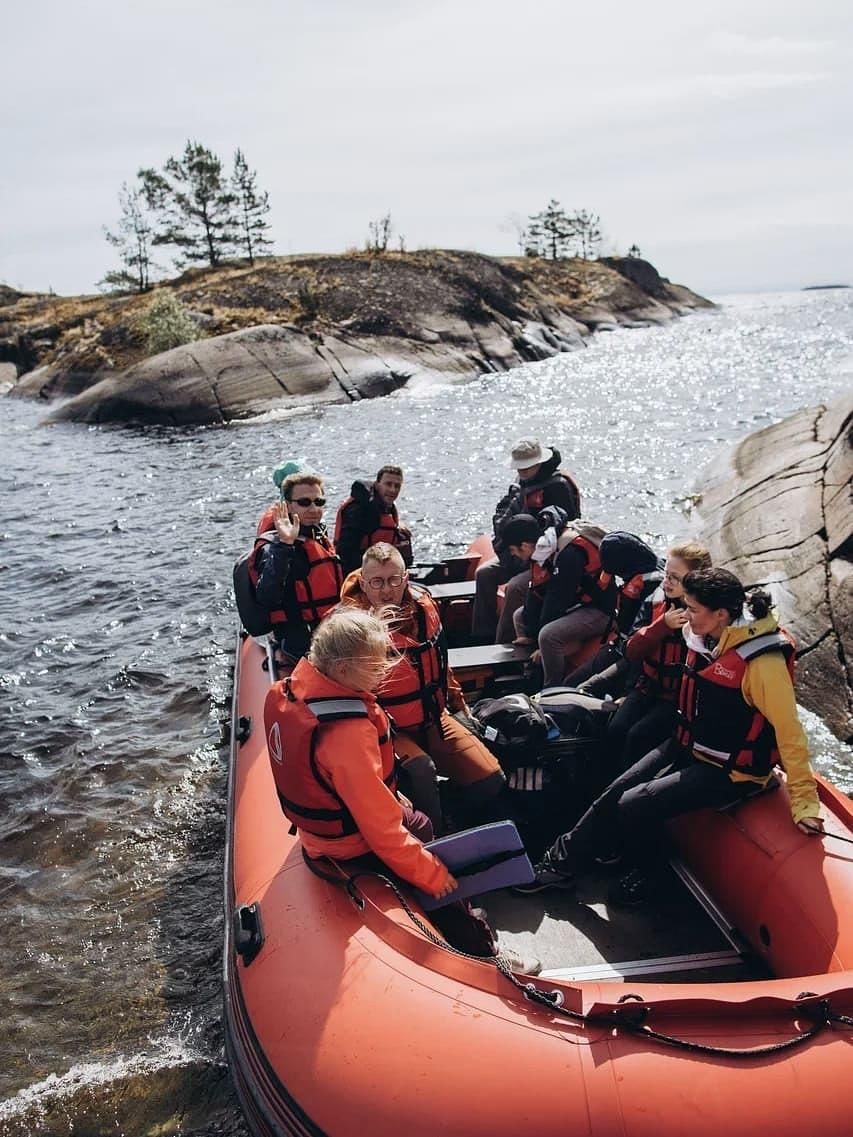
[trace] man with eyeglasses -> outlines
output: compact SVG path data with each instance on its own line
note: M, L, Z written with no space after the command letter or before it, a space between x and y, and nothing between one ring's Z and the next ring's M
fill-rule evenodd
M403 485L403 472L400 466L385 465L378 471L375 481L359 480L353 482L349 496L339 506L335 520L334 541L345 575L360 568L364 551L379 542L387 542L398 549L406 566L410 566L413 560L411 534L408 528L400 524L396 503Z
M484 744L452 715L468 711L463 694L447 663L447 649L438 609L427 590L410 582L400 551L384 541L365 550L361 567L346 578L341 591L341 601L367 609L396 608L390 623L392 643L399 656L376 693L379 702L393 720L395 749L401 764L405 790L415 806L427 814L438 832L444 827L435 774L446 776L456 792L457 804L466 824L478 824L509 816L503 807L505 779L497 760Z
M317 474L299 471L286 476L281 484L281 500L268 512L273 528L257 537L255 556L250 571L258 602L270 610L273 635L285 664L293 664L307 652L313 631L324 615L338 603L343 575L339 559L322 521L326 501L322 479Z

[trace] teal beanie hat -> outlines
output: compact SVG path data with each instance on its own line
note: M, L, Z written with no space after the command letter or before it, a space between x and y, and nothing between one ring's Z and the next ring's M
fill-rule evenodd
M303 460L300 459L295 461L291 460L285 462L275 468L272 475L272 479L276 487L280 489L283 482L290 475L298 472L303 466Z

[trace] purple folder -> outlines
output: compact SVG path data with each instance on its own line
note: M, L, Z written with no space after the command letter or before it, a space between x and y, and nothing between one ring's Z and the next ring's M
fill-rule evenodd
M531 882L536 875L514 822L506 820L463 831L431 841L425 846L445 863L460 886L446 897L434 898L416 889L417 897L424 910L431 910L474 895L493 890Z

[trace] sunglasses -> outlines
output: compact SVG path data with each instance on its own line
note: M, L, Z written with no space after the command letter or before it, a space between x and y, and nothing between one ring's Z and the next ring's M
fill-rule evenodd
M307 497L300 497L291 500L291 504L295 504L303 508L308 508L313 504L314 506L321 507L325 506L326 502L326 498L322 497L313 498Z

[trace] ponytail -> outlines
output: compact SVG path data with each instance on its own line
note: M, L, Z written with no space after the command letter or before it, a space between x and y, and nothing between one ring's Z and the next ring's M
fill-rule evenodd
M752 589L747 593L745 603L752 616L756 619L761 619L769 614L773 606L772 598L769 592L759 587Z

